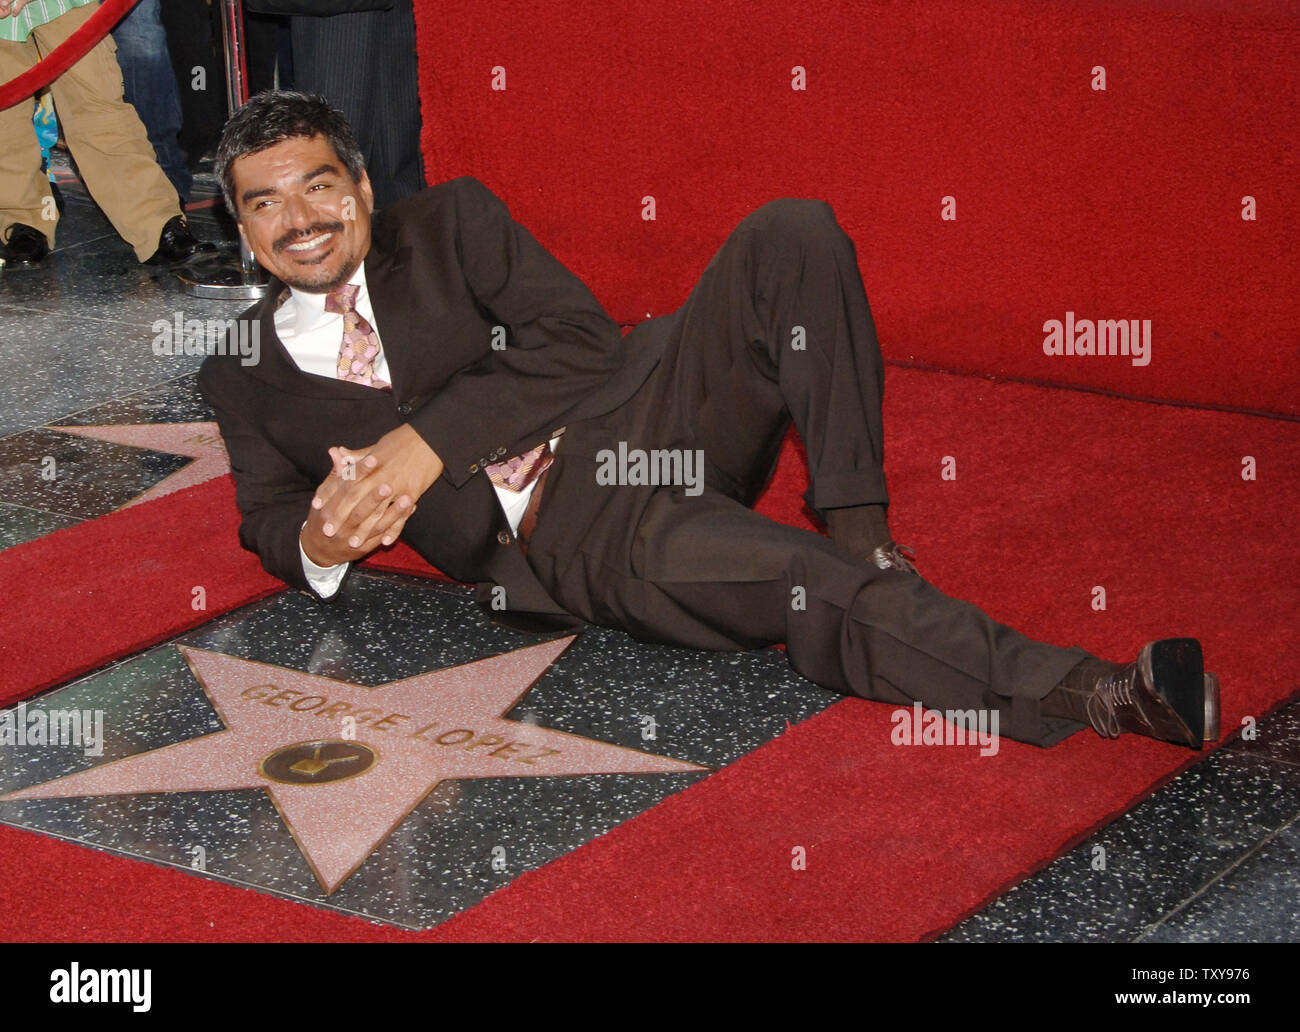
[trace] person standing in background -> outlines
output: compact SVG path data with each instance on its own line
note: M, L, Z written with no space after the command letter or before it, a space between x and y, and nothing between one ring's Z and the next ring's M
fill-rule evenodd
M123 76L125 102L134 107L145 128L159 165L175 188L183 207L189 200L192 187L192 176L178 142L182 121L181 102L169 51L167 35L161 20L161 0L140 0L112 31Z
M413 0L339 0L306 4L289 0L251 0L251 9L290 14L295 89L325 96L354 127L373 188L376 206L383 209L427 187L420 146L421 127Z
M188 227L176 192L157 163L140 118L123 99L122 76L111 37L106 37L49 85L64 135L88 191L140 261L180 266L215 248L195 239ZM45 258L53 244L59 215L47 176L42 172L41 151L33 131L31 98L26 98L0 112L0 226L0 258L6 267L36 264ZM0 0L0 81L8 81L24 73L57 48L90 19L97 5L89 0Z
M166 32L181 109L180 147L192 172L208 169L223 125L229 114L226 93L226 73L223 48L222 3L211 0L170 0L160 5L160 20ZM284 49L287 53L287 19L256 14L245 5L244 19L248 89L251 96L292 80L288 68L280 67L277 74L277 53L282 29L286 38Z

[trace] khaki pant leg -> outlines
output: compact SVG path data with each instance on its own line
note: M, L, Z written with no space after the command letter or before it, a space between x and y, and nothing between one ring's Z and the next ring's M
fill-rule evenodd
M0 240L4 239L13 223L24 224L42 231L53 247L58 215L46 177L40 170L41 155L33 124L34 102L29 96L0 111ZM34 41L30 38L22 43L0 41L0 81L7 82L30 69L40 58Z
M131 245L142 262L156 252L163 225L180 212L178 196L158 164L144 127L134 109L124 102L122 75L115 56L116 48L109 35L50 86L65 138L88 190L121 237ZM51 52L94 14L96 4L75 9L32 32L42 56Z

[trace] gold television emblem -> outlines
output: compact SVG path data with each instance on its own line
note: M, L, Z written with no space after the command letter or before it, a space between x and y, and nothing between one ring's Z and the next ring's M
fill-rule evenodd
M378 756L372 748L355 741L331 740L319 740L298 743L280 748L266 756L259 765L259 773L272 780L286 784L300 785L321 784L343 780L358 776L374 765Z

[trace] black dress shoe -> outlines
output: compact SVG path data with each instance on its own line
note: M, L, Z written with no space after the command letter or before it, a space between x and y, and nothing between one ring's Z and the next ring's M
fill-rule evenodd
M25 224L15 223L9 227L3 246L0 250L0 258L6 266L17 266L34 265L46 257L49 252L48 241L43 233Z
M1127 731L1200 749L1205 742L1217 741L1220 731L1219 681L1216 675L1204 672L1201 648L1197 639L1163 639L1144 646L1135 662L1125 665L1089 658L1077 665L1044 701L1044 709L1090 724L1104 737L1115 737Z
M171 218L164 226L161 232L157 251L147 260L148 264L165 264L174 268L184 266L199 258L215 252L217 248L211 243L197 240L190 231L183 213Z

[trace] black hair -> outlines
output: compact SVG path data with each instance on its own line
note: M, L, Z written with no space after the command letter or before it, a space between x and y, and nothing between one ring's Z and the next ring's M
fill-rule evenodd
M293 91L272 90L257 94L232 115L225 124L216 153L214 171L220 181L228 211L239 221L239 212L234 195L232 164L240 157L263 150L289 139L322 136L330 143L354 183L358 182L364 170L364 159L351 128L342 114L322 96Z

